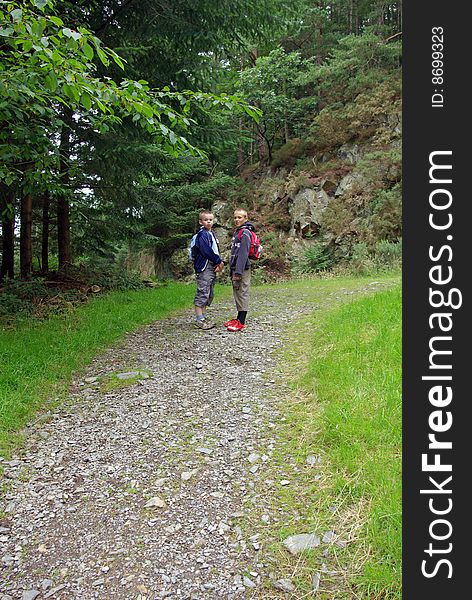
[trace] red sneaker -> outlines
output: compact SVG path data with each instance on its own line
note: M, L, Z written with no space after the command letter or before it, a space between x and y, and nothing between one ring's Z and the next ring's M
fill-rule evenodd
M234 324L227 327L227 330L232 332L239 331L240 331L246 328L246 325L243 324L238 321L240 320L236 320Z
M224 323L225 328L226 327L234 325L238 322L240 322L236 319L232 319Z

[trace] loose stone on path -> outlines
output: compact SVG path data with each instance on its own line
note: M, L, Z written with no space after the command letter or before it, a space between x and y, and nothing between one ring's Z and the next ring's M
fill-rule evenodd
M304 534L294 535L289 537L284 540L284 544L291 554L295 555L301 553L302 551L314 548L320 545L320 538L316 534L313 533L309 534Z

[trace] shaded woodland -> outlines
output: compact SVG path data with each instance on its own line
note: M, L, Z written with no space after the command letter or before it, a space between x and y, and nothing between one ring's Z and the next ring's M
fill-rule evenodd
M281 168L296 169L346 142L374 136L380 148L388 148L381 160L399 161L390 155L387 106L398 112L400 93L402 3L353 0L318 1L296 0L289 5L281 0L229 0L221 4L208 0L147 0L67 1L30 0L2 2L0 21L0 140L1 280L65 273L75 264L122 264L131 249L152 247L165 256L184 246L195 227L198 208L207 207L220 198L247 199L253 192L246 183ZM390 227L379 227L378 239L398 239L401 235L397 212L389 210ZM379 204L379 193L395 195L386 202L400 203L399 177L387 185L382 182L371 198Z

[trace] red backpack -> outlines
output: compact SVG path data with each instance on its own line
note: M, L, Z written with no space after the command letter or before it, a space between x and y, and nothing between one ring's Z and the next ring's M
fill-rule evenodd
M237 238L240 242L242 234L245 229L250 233L251 238L250 242L249 255L248 254L249 259L257 260L261 257L262 253L262 246L259 238L255 232L247 228L242 228L237 234Z

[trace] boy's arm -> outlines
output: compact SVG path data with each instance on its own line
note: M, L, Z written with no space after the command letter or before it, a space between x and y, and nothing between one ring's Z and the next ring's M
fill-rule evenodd
M244 229L242 232L240 242L240 246L235 267L234 273L237 277L241 277L245 269L248 259L250 247L251 236L248 230Z
M212 245L212 241L211 234L204 230L198 237L196 243L198 249L204 258L208 259L216 265L220 264L222 261L221 257L213 252Z

